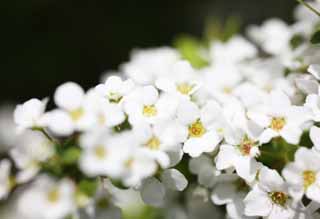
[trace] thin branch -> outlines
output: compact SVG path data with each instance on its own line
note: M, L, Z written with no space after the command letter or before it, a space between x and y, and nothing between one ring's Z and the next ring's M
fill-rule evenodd
M313 7L308 3L303 0L297 0L297 1L313 12L320 17L320 12L316 9Z

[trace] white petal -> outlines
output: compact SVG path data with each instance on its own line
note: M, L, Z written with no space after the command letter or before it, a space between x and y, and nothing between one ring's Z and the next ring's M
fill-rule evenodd
M271 92L271 104L272 108L280 109L285 108L289 106L291 106L291 102L288 96L283 92L279 90L275 90Z
M306 192L306 196L310 199L319 203L320 203L320 185L319 183L315 183L315 184L309 186Z
M260 143L262 143L262 144L270 142L272 138L279 136L279 134L271 129L270 128L266 128L268 129L264 130L259 138Z
M291 126L287 125L281 130L280 134L288 143L293 144L298 144L303 131L302 130L301 128L295 126Z
M141 187L141 197L143 201L147 204L152 206L159 207L163 205L165 194L165 189L163 185L160 181L155 178L149 178L145 180L144 180Z
M181 102L178 107L177 111L177 115L178 119L182 124L187 125L191 124L191 123L195 122L196 119L200 118L200 111L197 105L190 101L181 101Z
M234 166L234 164L238 157L237 148L236 150L235 146L227 145L221 145L220 150L216 158L215 163L216 161L216 166L218 170L222 170L230 168Z
M219 205L223 205L229 203L231 203L236 195L237 195L237 191L236 186L231 183L218 183L220 184L216 185L212 193L211 198L214 204Z
M59 86L56 91L54 95L54 100L57 106L69 111L74 110L80 107L82 103L84 95L84 90L77 84L73 82L68 82Z
M260 169L259 174L259 180L260 184L259 184L264 190L269 192L273 191L277 191L282 190L284 185L284 181L277 171L272 169L266 168L268 167L264 167Z
M178 191L182 191L187 187L188 183L188 182L184 175L177 170L175 169L168 169L164 171L161 176L162 181L167 188Z
M308 73L309 71L316 79L320 80L320 65L318 64L312 64L314 65L310 65L308 69Z
M268 216L272 209L272 203L267 194L261 190L256 186L248 193L244 200L245 208L245 215L250 216Z
M67 136L72 134L74 130L74 127L73 122L69 115L65 112L61 110L53 110L55 111L48 112L48 113L44 115L44 122L53 133L59 136Z
M151 86L145 86L144 88L143 86L141 93L142 91L142 97L144 106L145 105L151 105L155 104L156 100L157 102L158 96L158 92L155 87Z
M310 137L313 143L316 148L316 149L320 150L320 128L319 128L315 126L313 126L310 130Z
M280 206L274 205L271 212L270 213L269 217L267 218L272 219L280 219L278 218L285 219L290 219L294 218L294 214L295 212L289 207L284 208Z

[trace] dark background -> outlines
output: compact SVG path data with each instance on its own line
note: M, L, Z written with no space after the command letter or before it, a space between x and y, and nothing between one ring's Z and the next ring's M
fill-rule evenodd
M0 97L0 102L11 100L20 102L32 97L43 97L53 94L55 87L65 81L71 80L79 83L86 88L95 85L103 71L117 68L120 63L126 61L132 48L154 47L164 45L171 45L172 41L177 34L184 33L201 36L206 18L213 16L224 19L229 16L234 15L241 17L243 24L258 24L270 17L280 17L288 22L292 22L292 10L296 4L295 0L129 0L125 1L114 0L2 0L0 8L0 72L1 76Z

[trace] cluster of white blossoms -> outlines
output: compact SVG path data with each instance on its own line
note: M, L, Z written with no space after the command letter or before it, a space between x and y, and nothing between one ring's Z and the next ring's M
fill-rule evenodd
M249 26L246 37L236 35L225 41L214 40L196 51L205 64L200 67L184 57L178 49L168 47L134 51L130 60L122 65L116 74L107 76L104 82L86 91L78 83L66 82L57 88L52 98L32 99L18 105L14 111L14 121L17 126L15 133L9 120L0 117L1 145L0 176L0 206L10 201L12 207L6 206L3 218L52 219L77 218L81 219L98 218L116 219L124 216L123 209L119 203L119 191L138 194L144 203L162 210L164 218L190 219L195 218L222 218L221 211L225 211L228 219L260 218L275 219L307 219L320 218L320 46L309 42L320 23L320 18L302 5L295 10L296 23L289 25L278 19L269 19L260 26ZM320 3L312 2L313 7L320 7ZM225 206L219 209L213 205Z

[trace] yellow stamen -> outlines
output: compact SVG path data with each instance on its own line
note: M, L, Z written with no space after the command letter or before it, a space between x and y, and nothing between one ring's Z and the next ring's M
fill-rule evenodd
M155 137L150 138L146 144L147 147L152 150L158 150L160 146L160 141L157 137L153 136Z
M73 121L78 121L84 114L84 110L81 108L77 109L76 109L70 112L70 115Z
M184 95L188 95L192 90L194 87L194 86L187 83L181 83L176 86L176 87L179 92Z
M47 196L48 201L52 203L56 203L60 198L60 193L58 189L59 188L52 188L54 189L50 190Z
M281 192L276 192L278 191L269 193L269 197L270 197L273 203L281 206L284 207L288 199L288 197L285 193Z
M239 146L240 150L243 155L250 155L251 148L255 146L255 142L254 141L250 139L246 136L243 140Z
M315 172L310 170L307 170L303 172L303 179L304 185L304 189L306 189L313 184L316 180L316 176Z
M206 133L206 129L205 128L200 120L197 120L197 121L190 125L188 130L189 132L189 137L200 137Z
M286 123L286 122L285 118L281 117L274 117L273 119L272 117L270 128L276 131L281 131L285 125Z
M102 159L104 159L106 156L106 150L104 146L102 145L97 145L99 146L95 147L94 151L97 158Z
M157 114L157 110L155 106L153 105L147 105L149 106L144 106L143 111L143 115L147 117L152 117L156 115Z

